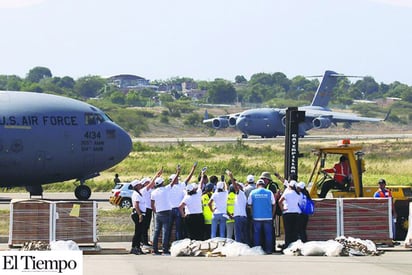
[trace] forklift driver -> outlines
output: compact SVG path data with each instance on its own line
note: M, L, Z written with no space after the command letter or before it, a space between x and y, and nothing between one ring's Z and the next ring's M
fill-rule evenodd
M348 186L349 185L351 176L348 161L346 157L342 155L339 160L339 163L336 163L333 168L328 169L324 169L321 171L328 173L334 173L334 175L333 179L324 182L319 197L321 198L325 198L327 193L330 189L334 189L345 190Z

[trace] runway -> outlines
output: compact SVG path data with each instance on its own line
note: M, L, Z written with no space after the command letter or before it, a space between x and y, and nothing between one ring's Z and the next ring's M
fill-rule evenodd
M284 142L285 137L281 136L283 137L269 138L251 137L247 138L233 137L182 137L172 138L168 137L160 138L134 138L132 142L137 142L153 144L166 144L183 142L196 143L220 143L235 142L239 140L246 143L250 142L257 143ZM343 134L341 135L309 135L304 137L299 140L304 141L335 141L343 139L358 140L362 140L385 139L389 140L394 139L408 139L412 138L412 134L363 134L359 135L355 134L347 135Z

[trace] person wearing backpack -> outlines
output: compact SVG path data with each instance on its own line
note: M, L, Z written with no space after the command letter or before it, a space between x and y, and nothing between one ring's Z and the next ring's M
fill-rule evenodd
M307 224L308 224L309 214L307 213L302 212L301 214L300 221L301 224L300 225L298 236L302 242L307 242L307 236L306 232ZM304 200L306 196L306 200L312 200L308 191L305 186L305 183L301 181L297 185L297 190L304 196L303 198Z

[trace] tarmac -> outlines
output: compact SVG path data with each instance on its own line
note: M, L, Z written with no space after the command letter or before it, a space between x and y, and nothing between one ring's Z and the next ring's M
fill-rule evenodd
M377 256L328 257L324 256L289 256L278 253L270 255L254 256L222 257L183 257L143 255L129 254L130 242L106 242L97 244L97 249L83 248L83 274L88 275L94 274L105 275L121 274L152 275L160 274L165 275L194 275L211 274L215 275L226 274L252 274L314 274L318 275L357 274L383 274L387 275L398 274L412 274L412 249L400 245L393 248L386 248L384 254ZM9 250L7 243L1 243L0 250Z
M83 251L83 275L97 274L102 275L125 274L146 275L144 274L181 275L187 274L204 275L235 274L239 275L248 274L297 274L301 275L314 274L318 275L361 274L383 274L387 275L398 274L412 274L412 248L408 248L402 243L393 247L379 248L385 251L382 255L374 256L331 257L321 256L288 256L278 252L271 255L227 257L183 257L143 255L129 254L130 246L130 236L111 238L100 236L98 244L94 247L80 247ZM9 250L6 237L0 239L0 251ZM97 194L97 199L104 200L108 193ZM111 207L108 203L99 202L99 208Z

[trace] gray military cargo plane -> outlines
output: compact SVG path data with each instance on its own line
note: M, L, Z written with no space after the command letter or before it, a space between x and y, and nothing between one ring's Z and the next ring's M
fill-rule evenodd
M75 190L75 196L80 200L87 200L91 194L90 188L84 184L86 180L98 176L100 171L110 168L124 159L131 152L132 144L130 136L101 110L89 104L73 99L55 95L16 91L0 91L0 186L5 187L25 186L30 195L42 195L43 189L41 185L75 179L81 183Z
M270 108L258 108L256 109L250 109L240 113L223 115L216 118L204 119L202 123L211 123L212 127L216 129L231 127L235 127L242 132L242 137L246 138L250 135L260 136L264 138L268 138L285 135L285 121L286 109ZM299 135L302 137L307 134L306 131L313 128L318 129L327 128L341 122L350 124L354 122L359 122L363 121L372 122L378 122L385 119L364 117L360 117L356 115L348 113L335 112L327 107L331 97L333 88L337 82L337 77L344 76L328 70L324 74L321 82L312 101L311 105L297 108L301 111L305 111L305 121L299 124Z

